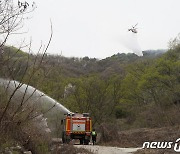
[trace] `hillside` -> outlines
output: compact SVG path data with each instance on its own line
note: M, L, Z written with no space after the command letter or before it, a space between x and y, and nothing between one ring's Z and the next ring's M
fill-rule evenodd
M100 60L100 59L85 57L81 58L75 57L70 57L70 58L58 55L54 55L46 54L43 58L43 65L47 67L57 67L57 69L61 69L61 71L64 76L71 77L77 77L82 75L86 75L94 73L96 73L104 75L110 75L114 73L121 73L124 71L124 67L137 61L138 61L155 58L163 54L166 50L146 50L148 51L143 51L144 56L139 58L136 54L132 53L126 53L128 54L122 53L118 53L109 57ZM27 59L28 56L30 60L29 62L32 63L36 56L31 54L32 55L29 55L21 50L17 49L13 47L4 47L3 51L4 55L4 58L11 57L10 60L14 61L15 60L19 61L24 63L25 59ZM41 55L39 55L40 59Z
M180 64L180 49L178 45L165 52L158 51L157 53L153 51L148 51L144 52L144 56L140 57L134 54L128 53L130 54L119 53L101 60L93 58L83 57L85 58L71 58L55 55L41 54L35 55L26 53L13 47L5 47L1 55L0 77L3 78L16 80L34 87L40 90L54 99L60 102L71 111L88 112L90 113L93 120L93 127L97 127L97 131L104 134L101 138L101 142L109 144L112 139L110 133L117 134L119 131L143 128L150 128L175 126L180 124L179 115L180 86L179 82ZM7 109L8 115L6 118L10 118L13 114L12 109ZM4 98L4 93L0 93L5 103L9 98ZM59 129L55 129L53 135L59 134ZM24 113L19 110L17 112L23 117ZM32 138L35 142L39 143L36 138ZM38 139L47 144L48 141L44 141L39 138ZM17 124L17 128L21 127ZM113 141L118 142L114 138Z

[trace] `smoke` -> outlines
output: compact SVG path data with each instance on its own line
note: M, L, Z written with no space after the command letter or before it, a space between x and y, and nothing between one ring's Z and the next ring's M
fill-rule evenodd
M122 36L121 37L121 42L124 47L126 47L126 48L134 53L139 56L143 56L141 48L138 42L137 35L136 33L129 32L127 33Z

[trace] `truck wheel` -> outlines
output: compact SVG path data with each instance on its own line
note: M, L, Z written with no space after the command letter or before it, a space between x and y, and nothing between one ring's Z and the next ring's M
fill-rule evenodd
M89 145L89 140L86 140L85 138L84 143L85 145Z
M83 145L83 139L79 139L80 141L80 145Z
M66 139L66 143L69 144L70 143L70 139Z
M62 142L65 143L66 141L65 134L66 133L62 132Z

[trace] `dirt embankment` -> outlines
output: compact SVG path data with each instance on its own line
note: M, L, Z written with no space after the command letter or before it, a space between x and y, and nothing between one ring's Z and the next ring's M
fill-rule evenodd
M172 127L168 127L156 128L149 129L151 128L146 128L136 129L124 131L116 132L115 135L112 135L114 131L112 132L108 129L103 129L107 131L103 131L104 135L104 139L109 139L105 141L107 142L102 142L99 144L106 146L114 146L124 148L131 148L142 147L144 142L152 142L154 141L159 142L163 142L167 141L168 142L170 141L174 143L179 137L180 139L180 126L176 126ZM135 153L137 154L159 154L163 153L162 154L166 153L166 154L175 152L173 148L171 149L160 150L154 149L145 149L139 150ZM115 136L114 138L112 137Z
M120 138L119 146L122 147L142 147L143 143L147 141L174 141L172 142L176 141L176 139L180 137L180 126L177 126L173 127L169 127L155 128L151 129L147 128L137 129L132 130L124 131L119 132L119 140Z
M132 130L124 131L119 132L119 141L118 146L121 147L142 147L144 142L148 141L150 142L154 141L161 142L165 141L170 142L168 141L175 142L179 137L180 139L180 126L174 126L176 127L171 127L155 128L151 129L147 128L137 129ZM153 149L141 149L136 151L135 154L172 154L176 153L174 150L173 146L171 149L159 149L161 150ZM107 142L106 144L108 144Z

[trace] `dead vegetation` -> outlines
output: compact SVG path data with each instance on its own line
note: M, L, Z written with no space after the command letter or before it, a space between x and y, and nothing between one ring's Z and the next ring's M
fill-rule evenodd
M143 143L147 141L174 141L174 143L179 136L180 132L180 127L179 125L172 127L153 128L143 128L135 129L124 131L118 131L115 126L111 125L103 124L101 127L100 131L101 133L100 141L99 143L103 145L115 146L127 148L130 147L142 147Z
M119 143L120 141L119 137L117 136L119 136L118 131L118 127L112 124L108 124L105 123L101 124L100 128L101 134L99 141L100 145L102 143L110 143L108 142L117 143L115 142Z
M48 152L49 150L50 152L50 142L51 142L49 134L45 133L43 130L39 130L33 122L30 122L23 124L16 123L13 121L8 121L8 119L9 118L5 118L1 124L0 133L0 149L2 150L6 148L9 148L13 146L17 146L17 145L21 146L25 149L33 152L34 153L43 154ZM3 122L7 122L9 123L3 124Z

